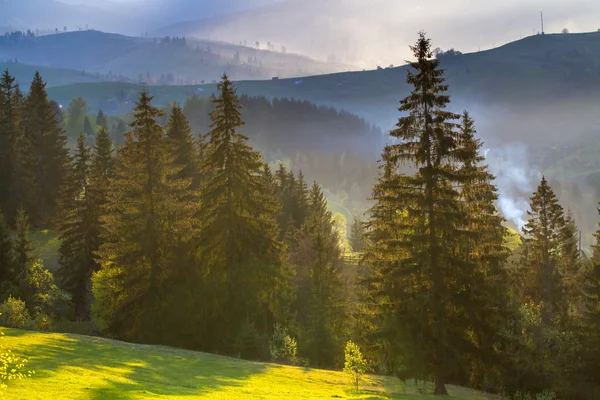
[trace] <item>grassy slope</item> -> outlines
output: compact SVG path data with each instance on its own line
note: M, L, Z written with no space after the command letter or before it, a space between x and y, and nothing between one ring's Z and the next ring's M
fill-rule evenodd
M157 398L248 399L279 399L294 400L343 398L348 399L423 399L433 397L417 394L417 387L407 384L405 393L401 383L394 378L382 377L369 377L370 382L360 394L353 393L348 387L347 378L344 373L245 361L226 357L158 346L148 346L131 344L93 337L72 335L39 333L7 329L2 329L6 336L2 339L2 344L11 348L18 354L29 358L28 368L36 371L33 379L11 382L7 393L9 399L136 399ZM493 398L470 390L450 386L450 393L457 399L478 399Z

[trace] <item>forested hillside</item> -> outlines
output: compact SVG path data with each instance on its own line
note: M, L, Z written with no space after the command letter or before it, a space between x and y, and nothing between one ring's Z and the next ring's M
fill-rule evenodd
M341 64L321 62L296 54L288 54L285 48L279 47L260 48L260 43L232 43L180 37L133 37L90 30L57 33L37 37L32 31L7 33L0 37L0 60L16 60L22 63L47 67L76 70L94 74L101 74L103 80L110 81L144 82L148 84L167 85L197 84L215 82L224 71L236 80L281 78L337 72L352 69Z
M242 97L225 73L209 102L196 97L162 110L147 90L139 93L127 124L100 113L91 122L83 98L75 98L64 113L49 97L41 75L37 73L25 95L7 71L0 81L0 268L1 324L8 327L86 333L142 344L165 345L255 360L346 371L356 377L355 390L360 391L360 378L367 370L396 378L432 382L432 393L445 396L451 383L519 399L594 399L600 388L597 372L600 368L600 227L591 253L581 249L578 228L568 205L560 205L552 182L541 175L529 196L528 211L518 241L498 209L500 194L486 158L475 117L451 100L441 61L435 58L430 40L422 32L413 50L415 59L405 77L410 93L401 98L397 122L383 143L375 182L369 195L372 205L364 217L355 212L350 222L327 201L326 184L309 178L304 165L332 168L317 157L305 164L300 155L289 164L271 162L253 146L273 146L269 151L289 152L301 145L294 135L306 134L306 154L318 154L310 145L320 137L317 126L332 130L322 150L344 140L368 141L378 131L355 117L301 102ZM31 230L59 232L59 266L55 273L48 271L33 249ZM355 179L354 161L342 154L335 164L348 186ZM123 141L115 143L109 129L116 123L124 131ZM297 115L310 116L311 121L297 126Z

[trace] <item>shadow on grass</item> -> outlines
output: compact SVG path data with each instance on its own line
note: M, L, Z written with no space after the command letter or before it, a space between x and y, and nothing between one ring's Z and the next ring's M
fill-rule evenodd
M200 395L218 391L224 387L242 387L247 379L253 375L265 373L272 366L208 354L194 352L159 346L151 346L132 344L92 337L68 335L63 336L43 335L40 341L33 344L19 345L18 351L29 358L29 367L37 371L33 379L41 379L59 374L64 369L81 369L96 377L101 377L104 382L100 387L86 387L86 382L81 382L81 387L87 389L85 399L128 399L141 394L154 395ZM5 332L6 337L22 337L34 332L10 330Z

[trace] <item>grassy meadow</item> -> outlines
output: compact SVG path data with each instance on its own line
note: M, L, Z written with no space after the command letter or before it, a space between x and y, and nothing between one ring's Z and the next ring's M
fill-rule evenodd
M215 355L164 347L132 344L95 337L33 332L2 328L4 335L1 344L12 349L16 354L29 358L28 369L36 370L34 376L28 379L10 382L5 398L22 400L49 399L216 399L258 399L267 400L284 399L288 400L303 399L397 399L410 400L434 398L419 392L432 393L429 384L417 385L410 383L406 385L394 378L370 376L361 391L357 393L351 389L345 373L246 361ZM471 390L449 386L452 399L490 399L495 398Z

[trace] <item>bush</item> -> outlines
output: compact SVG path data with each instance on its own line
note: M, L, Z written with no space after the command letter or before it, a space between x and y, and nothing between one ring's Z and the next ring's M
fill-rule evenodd
M358 393L359 388L360 380L367 371L368 366L367 362L363 356L359 346L350 341L346 344L345 351L345 357L344 372L350 376L352 383Z
M5 302L0 305L0 324L6 327L18 329L34 329L35 323L32 319L28 311L24 301L9 296L9 297Z
M293 365L297 363L297 341L289 335L287 328L284 327L278 324L275 324L274 332L269 343L269 349L272 361Z

